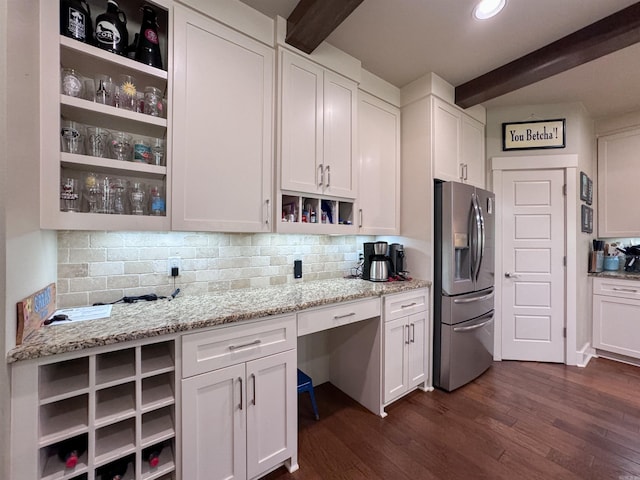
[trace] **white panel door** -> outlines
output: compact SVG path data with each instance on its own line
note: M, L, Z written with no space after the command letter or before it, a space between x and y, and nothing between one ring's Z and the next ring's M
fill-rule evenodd
M384 397L383 401L385 404L408 390L407 380L408 378L407 369L407 345L409 341L409 335L407 323L407 317L402 317L394 320L385 322L384 327Z
M281 147L281 189L311 193L321 192L323 147L323 91L324 73L322 67L286 51L281 52L281 130L280 135Z
M260 232L270 230L269 213L272 182L274 50L266 46L201 15L175 5L174 110L173 194L172 229L187 230Z
M253 478L291 457L296 448L297 436L297 364L296 349L265 357L247 363L247 478Z
M247 405L244 390L245 364L240 364L182 380L182 450L184 454L182 464L182 478L192 480L229 480L246 478L246 439L245 410Z
M359 186L358 202L361 213L359 228L359 233L374 235L396 235L400 233L400 136L400 110L395 107L364 92L360 92L359 106L358 110L359 176L358 180Z
M560 170L536 170L532 171L505 171L503 175L503 225L502 238L503 242L502 309L502 355L504 359L554 362L564 362L565 354L564 328L565 324L565 271L563 262L565 253L565 198L563 194L564 172Z
M356 152L356 129L357 83L325 70L324 75L324 173L323 184L325 194L349 198L355 198L356 188L355 166Z
M409 315L409 322L410 338L408 348L408 388L411 388L421 383L426 381L427 363L428 354L427 349L427 311Z

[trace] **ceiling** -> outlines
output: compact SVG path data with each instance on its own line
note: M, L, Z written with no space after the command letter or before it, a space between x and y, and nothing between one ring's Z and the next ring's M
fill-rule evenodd
M327 42L361 60L363 68L400 87L429 72L434 72L456 87L637 2L633 0L507 0L507 5L499 16L481 23L471 18L475 0L366 0L328 37ZM484 103L487 108L503 106L574 102L582 102L592 117L597 118L640 110L640 44L636 44L558 75ZM271 17L278 15L287 18L299 0L240 0Z

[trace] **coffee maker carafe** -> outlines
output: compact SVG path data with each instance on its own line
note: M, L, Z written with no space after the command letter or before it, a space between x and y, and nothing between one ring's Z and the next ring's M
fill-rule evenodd
M364 254L363 273L362 278L366 280L381 282L386 282L389 277L389 259L387 255L388 244L385 242L379 241L381 242L368 242L364 243Z

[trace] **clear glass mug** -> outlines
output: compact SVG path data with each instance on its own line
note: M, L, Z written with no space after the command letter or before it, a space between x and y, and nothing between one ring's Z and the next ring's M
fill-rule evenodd
M133 149L132 136L124 132L111 132L109 139L109 143L112 155L112 158L124 161L131 161Z
M86 154L92 156L102 158L107 157L108 153L109 136L110 134L109 130L100 127L86 126Z
M86 133L85 126L77 122L66 120L61 121L61 148L62 152L77 154L84 154L84 141Z
M80 180L75 178L68 177L63 180L60 191L61 207L61 211L72 212L76 212L80 211L80 198L81 200L80 192Z
M98 200L100 193L100 187L99 178L96 174L92 173L86 173L84 179L84 184L82 194L83 198L86 202L87 206L87 211L90 213L98 213Z
M151 86L145 87L144 96L144 113L152 116L161 117L163 112L163 107L162 92L157 88Z
M61 68L61 92L62 94L74 97L82 98L84 94L84 80L81 74L75 70L70 68Z

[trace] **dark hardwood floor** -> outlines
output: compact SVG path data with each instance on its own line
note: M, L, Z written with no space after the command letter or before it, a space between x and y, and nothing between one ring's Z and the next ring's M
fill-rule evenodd
M387 408L388 416L383 419L371 413L328 383L315 388L321 419L314 422L308 395L299 395L299 470L291 475L282 467L264 478L305 480L312 479L466 479L595 479L640 480L640 368L604 359L592 359L586 368L527 362L497 362L480 378L454 392L414 392Z

